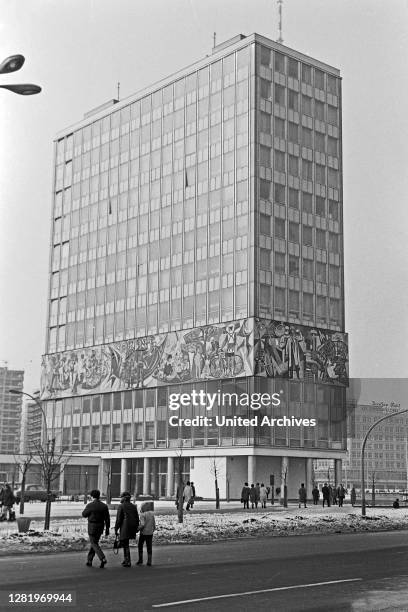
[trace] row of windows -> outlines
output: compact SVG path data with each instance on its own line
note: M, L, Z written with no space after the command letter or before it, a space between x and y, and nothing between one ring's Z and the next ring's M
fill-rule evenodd
M307 225L300 225L299 223L290 221L288 222L284 219L274 218L269 215L264 213L260 213L259 220L260 233L265 236L270 237L273 223L273 234L275 238L284 240L288 239L292 243L299 244L302 232L302 244L309 246L314 246L318 249L323 250L328 250L332 253L339 253L341 249L341 239L339 234L334 232L318 228L314 228ZM313 234L315 234L315 239L313 242Z
M331 325L341 326L342 318L342 304L340 300L323 296L315 296L311 293L301 292L293 290L287 290L280 287L273 287L261 283L259 299L260 307L261 311L271 312L277 315L284 315L288 313L290 317L300 318L300 315L308 319L315 319L326 324L329 319Z
M283 275L289 274L289 276L302 277L308 280L315 281L321 283L327 283L329 278L329 283L337 286L341 286L341 270L340 266L318 262L308 259L302 259L296 256L275 252L273 256L273 268L276 273ZM272 253L269 249L260 248L259 265L260 269L265 270L272 270Z
M273 67L276 73L285 74L289 77L296 80L300 80L306 84L313 85L316 89L323 90L327 89L328 92L334 95L338 95L338 78L333 75L328 74L317 68L284 55L278 51L274 51L264 46L259 46L259 60L261 65L268 67Z
M302 212L320 217L327 217L334 221L340 221L340 203L336 200L323 197L305 192L300 192L300 190L282 185L278 183L274 183L273 188L273 201L278 204L298 210L301 208ZM271 198L271 186L262 184L263 193L268 196L267 200Z
M273 100L274 104L284 108L285 106L290 110L308 117L312 117L318 121L327 123L333 126L339 126L339 113L337 107L303 94L299 94L298 92L291 89L287 89L281 85L274 84L272 88L272 83L261 78L259 89L261 98L269 101ZM264 111L264 115L271 116Z

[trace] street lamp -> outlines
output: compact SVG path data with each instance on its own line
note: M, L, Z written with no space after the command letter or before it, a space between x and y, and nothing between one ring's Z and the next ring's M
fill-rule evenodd
M43 474L45 481L47 493L44 529L48 530L50 525L51 503L52 492L51 489L51 484L55 470L54 458L55 456L55 436L51 439L48 438L46 416L41 403L37 398L30 394L16 389L9 389L9 393L15 395L23 395L29 398L38 406L41 411L44 423L44 429L47 438L44 445L41 440L37 450L40 456Z
M24 56L17 54L18 55L13 55L6 58L0 63L0 74L6 74L17 71L23 66L25 60ZM25 83L27 84L20 84L0 85L0 88L6 89L20 95L33 95L41 92L41 87L37 85L33 84Z
M368 430L364 437L362 446L361 451L361 480L362 502L362 516L366 517L366 510L365 487L365 479L364 456L365 448L368 437L371 432L378 424L387 419L393 417L398 416L407 412L408 412L408 408L399 411L394 413L388 414L381 418L376 421Z

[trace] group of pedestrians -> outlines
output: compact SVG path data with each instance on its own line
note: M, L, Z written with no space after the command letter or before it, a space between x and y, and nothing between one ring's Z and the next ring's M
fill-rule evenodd
M16 498L10 485L7 482L4 487L0 489L0 521L15 521L16 519L15 512L13 507L16 502Z
M249 487L248 482L245 482L241 492L241 503L243 503L243 507L249 509L249 503L251 503L251 508L258 508L258 504L260 503L262 508L266 508L266 504L269 493L269 488L265 487L264 483L259 484L258 481L255 486L253 483Z
M131 567L130 544L130 539L135 539L139 532L138 549L138 558L137 565L143 565L143 549L146 542L147 556L147 565L152 566L152 546L153 534L156 528L154 512L149 509L149 502L142 503L140 514L138 513L137 506L131 502L131 496L129 492L122 492L121 497L121 502L118 508L114 528L116 537L119 542L119 547L123 549L124 557L122 567ZM105 567L107 560L99 544L100 539L104 532L107 537L110 531L110 513L107 505L100 500L100 491L95 489L90 492L92 500L85 508L82 513L83 517L88 519L88 531L90 546L87 557L86 565L91 568L95 555L99 558L101 570Z
M187 481L186 484L182 483L182 493L183 491L182 500L182 506L184 509L184 503L186 503L186 512L193 508L196 496L196 491L195 486L193 481ZM178 485L177 488L175 504L178 510L180 498L180 489Z

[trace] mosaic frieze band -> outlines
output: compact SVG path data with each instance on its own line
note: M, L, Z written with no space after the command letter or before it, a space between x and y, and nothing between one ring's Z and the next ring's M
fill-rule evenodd
M197 381L250 376L261 376L273 378L289 378L346 385L348 381L348 344L347 334L265 319L250 318L243 320L204 326L192 329L171 332L43 356L41 380L41 395L42 399L165 385Z

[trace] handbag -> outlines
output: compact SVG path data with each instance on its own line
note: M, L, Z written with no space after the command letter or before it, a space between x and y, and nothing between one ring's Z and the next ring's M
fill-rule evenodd
M115 534L115 539L113 543L113 548L114 554L118 554L120 546L120 542L119 535L117 534Z

